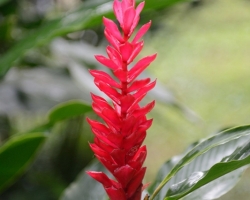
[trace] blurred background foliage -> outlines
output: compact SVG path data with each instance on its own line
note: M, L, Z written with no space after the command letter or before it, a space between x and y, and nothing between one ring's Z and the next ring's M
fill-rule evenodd
M94 59L93 54L105 54L105 47L107 43L103 37L103 27L101 23L101 15L113 17L110 11L110 2L106 0L0 0L0 145L4 144L11 136L33 130L43 130L49 137L33 163L18 180L0 194L0 199L7 200L51 200L58 199L64 190L93 158L87 143L92 141L93 137L85 120L86 115L96 118L90 111L86 114L61 121L45 130L43 125L47 119L47 113L54 105L77 98L90 104L90 91L97 94L102 95L95 87L88 73L89 68L103 68ZM227 127L249 123L250 101L250 94L248 90L250 83L248 76L250 72L249 60L250 30L250 0L146 0L146 7L141 17L142 24L152 19L153 25L150 31L145 37L145 48L140 56L158 52L158 58L143 76L157 77L158 83L153 92L149 94L149 98L155 98L157 102L156 108L149 116L154 118L154 123L145 142L148 147L146 182L152 182L159 167L172 156L180 153L191 143ZM248 191L250 173L248 170L244 177L235 189L220 199L244 199L250 195Z

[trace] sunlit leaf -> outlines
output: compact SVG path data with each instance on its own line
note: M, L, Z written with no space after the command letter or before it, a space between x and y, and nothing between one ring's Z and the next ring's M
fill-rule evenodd
M43 134L38 133L34 133L32 134L26 134L18 136L13 137L2 146L0 148L0 190L3 190L5 188L13 182L22 174L32 161L34 157L37 153L46 138Z
M250 140L250 126L243 126L227 130L195 145L193 147L185 156L182 155L171 160L165 163L159 172L157 179L150 189L151 194L154 189L155 189L160 193L154 198L157 192L152 196L152 199L162 200L167 196L174 196L173 200L178 198L172 194L176 195L180 193L184 197L183 190L185 190L185 195L193 190L192 188L196 189L202 186L202 185L222 176L221 178L201 188L202 191L196 193L191 199L195 200L195 195L199 194L197 199L201 200L209 195L212 199L222 195L233 187L237 182L243 170L242 168L223 177L223 175L231 171L248 164L250 160L240 157L240 151L243 156L243 149L247 150L246 142ZM222 184L220 186L225 188L225 190L218 191L218 184ZM237 152L239 157L239 158L234 157ZM185 181L188 182L189 186L185 185ZM228 169L221 171L222 167ZM211 176L213 179L208 180ZM229 182L227 178L231 179ZM160 185L158 189L155 188ZM189 182L192 181L193 185ZM205 175L208 173L209 176Z

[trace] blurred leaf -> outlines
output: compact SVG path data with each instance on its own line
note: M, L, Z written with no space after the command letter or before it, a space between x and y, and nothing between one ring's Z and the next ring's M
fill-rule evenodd
M90 200L94 199L103 200L107 200L107 196L105 191L100 183L92 179L87 173L85 172L90 170L93 171L101 171L107 173L109 173L107 171L100 162L95 160L95 161L82 171L75 182L74 182L66 189L62 195L61 200L78 200L83 199Z
M54 38L58 36L83 29L91 22L91 20L98 16L101 20L102 13L98 11L96 7L82 7L81 9L77 9L75 12L65 15L67 16L62 17L49 21L42 26L31 34L28 35L11 48L9 51L0 58L0 77L4 76L13 63L15 61L22 56L26 52L30 49L34 47L46 44Z
M11 0L0 0L0 6L8 2L9 1Z
M151 199L161 200L169 193L168 195L172 194L171 190L184 192L181 190L190 191L194 187L195 189L217 178L249 163L250 161L248 157L241 157L244 153L248 153L249 146L245 146L246 141L250 141L250 126L243 126L230 129L215 135L197 144L193 145L191 151L188 151L184 157L183 155L176 157L165 163L159 172L156 180L152 185L149 190L151 193L155 190L154 194ZM243 170L241 169L218 179L214 182L201 188L202 191L195 193L201 195L197 197L200 200L207 196L214 197L219 197L232 188L237 182ZM217 184L225 188L221 190L218 190L218 185ZM181 187L186 182L189 186ZM193 195L192 200L197 199ZM194 182L191 184L190 179ZM228 166L228 169L223 168ZM196 183L200 183L197 186ZM179 188L178 190L173 188ZM154 196L158 193L158 196ZM231 179L229 182L228 178ZM172 189L168 189L172 187ZM176 196L177 192L175 192Z
M57 105L50 110L48 114L48 121L36 127L27 132L46 132L50 130L54 125L56 123L60 121L80 116L92 111L92 107L89 105L81 101L76 100L72 100Z
M107 96L97 88L93 81L92 76L90 76L88 69L91 64L99 66L95 59L94 54L102 54L104 53L103 49L98 48L83 42L79 43L78 41L70 41L60 38L53 41L51 45L53 53L57 56L59 60L64 58L64 63L68 68L71 75L79 85L82 89L82 93L85 94L91 92L108 100ZM148 96L155 99L159 103L167 104L172 106L178 110L183 114L184 114L187 119L193 122L198 122L200 119L197 114L179 101L178 100L173 92L162 84L158 79L157 83L154 89L148 93ZM148 72L144 72L138 77L142 79L149 77L155 79L152 75L147 73ZM107 73L111 73L108 70Z
M42 26L34 32L33 32L21 40L15 45L6 53L0 58L0 78L4 76L9 69L13 64L13 62L20 58L26 52L34 47L43 45L47 43L57 36L65 35L65 34L92 27L96 25L100 25L102 21L102 15L113 18L113 14L111 13L112 7L112 1L100 1L104 3L101 6L99 1L93 1L89 3L86 3L77 10L62 17L49 21ZM147 0L144 12L148 10L165 8L183 0Z
M18 5L17 0L6 0L1 4L3 5L0 5L1 14L2 15L0 16L4 18L1 18L1 22L2 22L9 18L12 18L13 21L11 22L15 22L14 21L13 15L16 15L19 4Z
M81 116L66 121L60 124L60 129L57 125L57 133L56 143L53 146L57 151L56 155L53 160L53 164L55 169L56 169L57 173L61 174L61 178L66 182L69 183L73 182L81 170L88 165L93 158L93 154L89 146L89 142L93 141L93 134L89 130L89 125L86 130L85 124L87 125L86 119L84 121L85 116Z
M68 102L60 104L54 107L49 113L48 118L50 123L54 123L62 120L74 117L85 114L86 113L92 111L92 107L91 106L79 101L68 101Z
M35 133L31 134L26 134L18 136L16 136L7 141L4 145L0 147L0 190L2 190L17 179L25 170L31 162L45 140L47 138L43 135L45 134L38 133Z
M49 131L50 131L50 130L53 126L55 124L48 122L47 122L43 124L33 128L27 132L30 133L37 132L41 132L45 133Z
M189 0L163 0L165 1L161 0L146 0L145 6L145 10L143 11L145 11L153 9L159 10L157 9L162 9L172 6L177 3L187 1ZM142 1L138 1L136 2L140 2Z

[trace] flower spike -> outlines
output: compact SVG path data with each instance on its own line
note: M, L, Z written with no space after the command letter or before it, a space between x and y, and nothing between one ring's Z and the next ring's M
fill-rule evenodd
M102 184L110 200L140 200L143 188L145 188L142 183L146 170L143 164L146 158L147 152L146 146L141 146L146 136L146 132L152 123L152 119L148 120L145 115L152 110L155 104L155 100L142 107L138 104L155 85L156 81L151 82L150 78L136 79L156 58L156 54L142 58L130 69L127 68L134 60L143 48L144 43L141 39L151 26L151 21L143 25L131 40L129 40L139 22L141 12L144 6L144 2L141 2L136 8L135 0L114 0L113 9L116 17L120 25L120 29L112 20L103 17L103 21L105 28L104 33L106 38L110 44L106 49L108 57L100 55L95 56L96 60L114 72L112 77L105 72L98 70L90 70L90 74L94 77L94 82L98 88L108 96L112 100L112 105L107 102L104 98L91 94L93 102L92 106L95 113L103 119L104 123L99 122L89 119L87 119L95 136L94 143L89 145L97 158L113 175L115 180L111 179L105 174L101 172L88 171L87 173L93 178Z

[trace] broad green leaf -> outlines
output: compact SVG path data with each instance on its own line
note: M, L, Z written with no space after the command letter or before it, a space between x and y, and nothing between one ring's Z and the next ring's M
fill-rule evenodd
M72 100L70 101L64 102L60 104L57 105L50 110L48 114L48 118L46 122L28 131L29 133L34 132L45 132L43 133L50 131L50 130L57 122L75 117L86 114L87 113L91 111L92 111L92 107L89 105L81 101L77 100Z
M86 113L92 111L92 107L89 105L80 101L77 101L73 100L65 103L60 104L56 106L49 112L48 119L51 124L53 124L56 122L70 118L85 114Z
M6 142L4 145L0 147L0 190L2 190L12 183L16 179L21 175L32 161L38 151L45 140L47 138L43 135L45 134L38 133L35 133L31 134L26 134L18 136L15 136Z
M96 161L94 161L94 162L81 172L76 181L71 184L63 193L60 199L63 200L79 200L83 199L90 200L107 200L107 196L105 191L100 183L91 178L87 173L85 172L90 170L93 171L102 171L106 173L108 173L107 171L100 162Z
M38 132L42 132L45 133L49 132L51 128L52 128L54 124L49 122L47 122L43 124L36 127L34 127L34 128L29 130L28 133Z
M193 145L193 148L184 156L182 155L171 160L165 163L159 173L156 180L150 189L151 194L153 190L155 190L153 194L150 199L155 199L159 200L165 198L168 191L170 187L177 184L193 175L193 179L199 177L200 173L193 174L194 172L203 172L208 170L216 164L221 162L221 160L233 153L237 148L241 148L250 138L250 126L243 126L227 130L213 136L197 144ZM238 179L236 178L232 185L228 185L229 189L236 183ZM235 176L240 176L241 172L239 171ZM158 188L155 187L158 186Z
M183 199L198 200L207 199L214 199L219 197L228 191L227 185L232 186L232 180L235 181L235 176L238 182L237 177L243 172L244 168L240 168L249 164L250 164L250 141L245 146L237 148L234 153L224 159L220 162L216 164L206 171L199 171L194 173L187 179L174 185L172 185L167 194L166 200L175 200L187 195L187 194L191 193L188 197ZM206 186L199 191L197 189L205 185ZM207 187L206 187L207 182L211 184ZM220 177L223 178L220 180L215 180ZM221 177L226 174L228 176ZM190 192L195 191L194 194ZM206 193L200 193L204 191ZM236 172L233 170L237 170ZM229 181L229 183L226 182Z
M201 200L216 199L225 194L233 188L238 182L242 175L244 171L247 167L243 167L241 168L233 171L219 178L218 178L211 182L194 191L187 196L186 196L182 199L186 200ZM203 157L202 165L204 166L199 169L196 168L195 172L191 176L193 177L200 174L204 173L207 171L200 172L197 170L205 169L207 164L211 167L211 161L215 163L212 158L216 156L210 156L213 155L221 155L218 157L222 157L222 153L221 152L225 150L234 149L234 145L240 146L241 141L237 140L239 141L233 141L231 142L212 149ZM197 162L192 162L189 166L189 168L193 166L194 168L194 164L198 162L196 161ZM242 144L246 138L242 136ZM229 161L229 157L226 157L227 158L223 160L225 161ZM234 152L238 152L241 154L237 148ZM230 156L231 157L233 157L234 153ZM239 142L236 145L235 142ZM229 153L228 151L227 154ZM231 144L231 148L230 147Z
M47 22L37 30L28 35L24 38L18 42L6 53L0 58L0 78L4 76L9 69L13 64L16 61L20 58L29 50L35 47L40 46L46 44L56 37L68 34L69 33L81 30L98 25L102 24L102 16L113 17L112 10L112 1L102 0L104 1L90 1L90 3L85 3L79 8L72 13L68 13L64 16ZM165 8L184 0L147 0L144 12L149 10ZM100 2L104 4L100 5Z

